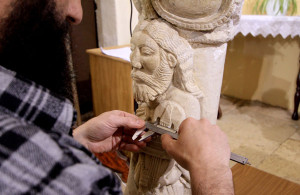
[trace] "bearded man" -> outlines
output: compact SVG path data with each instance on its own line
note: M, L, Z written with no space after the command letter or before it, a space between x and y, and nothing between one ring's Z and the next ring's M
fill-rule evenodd
M137 111L137 115L145 120L151 120L154 122L159 119L160 124L167 127L172 127L178 130L180 123L186 118L191 117L200 120L200 102L203 96L202 93L194 81L193 76L193 50L187 41L179 36L177 32L166 23L160 20L154 20L150 22L144 21L137 26L131 41L132 52L131 55L131 60L133 68L132 73L133 83L133 87L135 99L139 104L139 108Z
M150 21L143 21L136 27L131 40L131 63L133 67L132 72L134 96L139 105L136 114L143 119L148 121L157 122L161 125L173 128L180 131L180 125L186 118L193 117L193 120L200 120L200 103L203 95L199 88L195 83L193 77L193 50L189 44L184 38L180 37L177 31L167 23L158 19ZM154 136L146 148L142 149L141 152L132 156L128 183L125 194L143 193L164 194L189 194L191 191L190 183L193 183L187 170L180 166L165 153L163 149L165 142L160 143L160 137Z
M135 143L129 139L136 128L143 128L144 122L135 116L121 111L115 111L102 114L74 130L73 135L77 142L68 135L75 120L74 110L71 102L72 100L70 72L68 68L69 54L66 45L70 25L80 23L82 16L81 0L3 0L0 5L0 125L0 194L18 194L25 193L34 194L38 193L47 194L87 194L91 193L106 194L121 194L120 181L106 168L100 165L86 148L93 152L102 152L119 149L124 149L136 151L145 146L145 142L141 143Z
M120 111L105 112L73 130L73 137L69 136L75 121L76 114L73 108L70 87L70 73L68 67L69 54L66 46L69 28L73 24L79 24L82 18L81 0L1 0L0 9L0 194L121 194L120 182L113 173L98 162L92 154L121 149L132 151L137 151L146 146L146 142L133 142L131 138L136 129L144 128L144 121L133 115ZM193 123L199 123L202 130L211 129L217 133L208 137L221 139L218 145L212 144L210 148L220 152L215 152L221 157L229 157L227 143L223 133L217 128L206 124L202 121L191 120L183 124L182 133ZM189 158L183 158L180 153L173 153L171 145L168 150L177 159L182 161L187 166L194 168ZM192 157L193 148L191 148L185 157ZM189 133L185 136L181 136L180 140L188 139ZM165 137L167 144L169 137ZM208 163L213 159L207 159ZM197 177L194 182L198 183ZM204 147L199 145L198 149ZM206 180L211 184L211 180Z

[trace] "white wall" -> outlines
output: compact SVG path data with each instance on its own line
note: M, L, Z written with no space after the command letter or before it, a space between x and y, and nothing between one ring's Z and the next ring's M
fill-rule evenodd
M118 45L122 45L129 44L130 42L131 37L130 34L130 9L131 11L130 4L130 0L116 0L116 5L117 25L118 31L117 29ZM132 28L132 32L138 21L138 13L133 4Z
M254 37L251 35L244 36L239 34L229 43L227 52L224 75L222 90L222 94L248 100L257 100L269 104L282 107L293 111L294 103L294 96L296 89L296 81L299 69L300 37L291 38L290 36L284 39L280 36L275 37L269 36L265 38L261 36Z
M103 47L122 45L125 45L130 43L130 18L130 0L95 0L97 7L96 16L97 14L97 25L98 33L99 45ZM133 5L132 29L133 30L138 21L138 13Z

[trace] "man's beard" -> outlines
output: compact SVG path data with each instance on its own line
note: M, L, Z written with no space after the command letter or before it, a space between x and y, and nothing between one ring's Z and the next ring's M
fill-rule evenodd
M148 104L150 101L154 101L168 89L171 83L173 76L173 70L169 65L166 58L166 52L162 51L161 52L161 64L155 70L153 74L151 75L145 73L138 70L133 70L131 74L133 79L133 91L135 100L140 104L140 103L144 102Z
M66 43L69 29L69 25L67 21L60 21L62 17L57 12L54 0L16 0L13 6L12 11L8 17L0 21L0 65L17 72L19 74L49 89L55 93L63 96L72 100L71 83L71 77L68 65L69 59L69 53L65 43Z

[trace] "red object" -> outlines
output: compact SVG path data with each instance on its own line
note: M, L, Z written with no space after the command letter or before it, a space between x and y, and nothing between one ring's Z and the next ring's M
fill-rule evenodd
M100 161L103 165L111 169L115 172L120 174L121 176L122 181L126 183L127 181L129 170L129 162L127 157L123 157L121 158L119 154L116 152L106 152L108 153L96 154L95 155Z

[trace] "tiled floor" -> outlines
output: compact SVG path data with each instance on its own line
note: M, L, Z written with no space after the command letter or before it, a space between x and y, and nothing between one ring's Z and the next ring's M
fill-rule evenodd
M216 122L227 135L232 152L242 155L248 158L252 166L278 176L300 184L300 121L295 121L291 120L291 112L280 108L270 106L257 102L252 102L226 97L222 97L220 103L223 114L222 118ZM231 162L231 166L235 165Z

